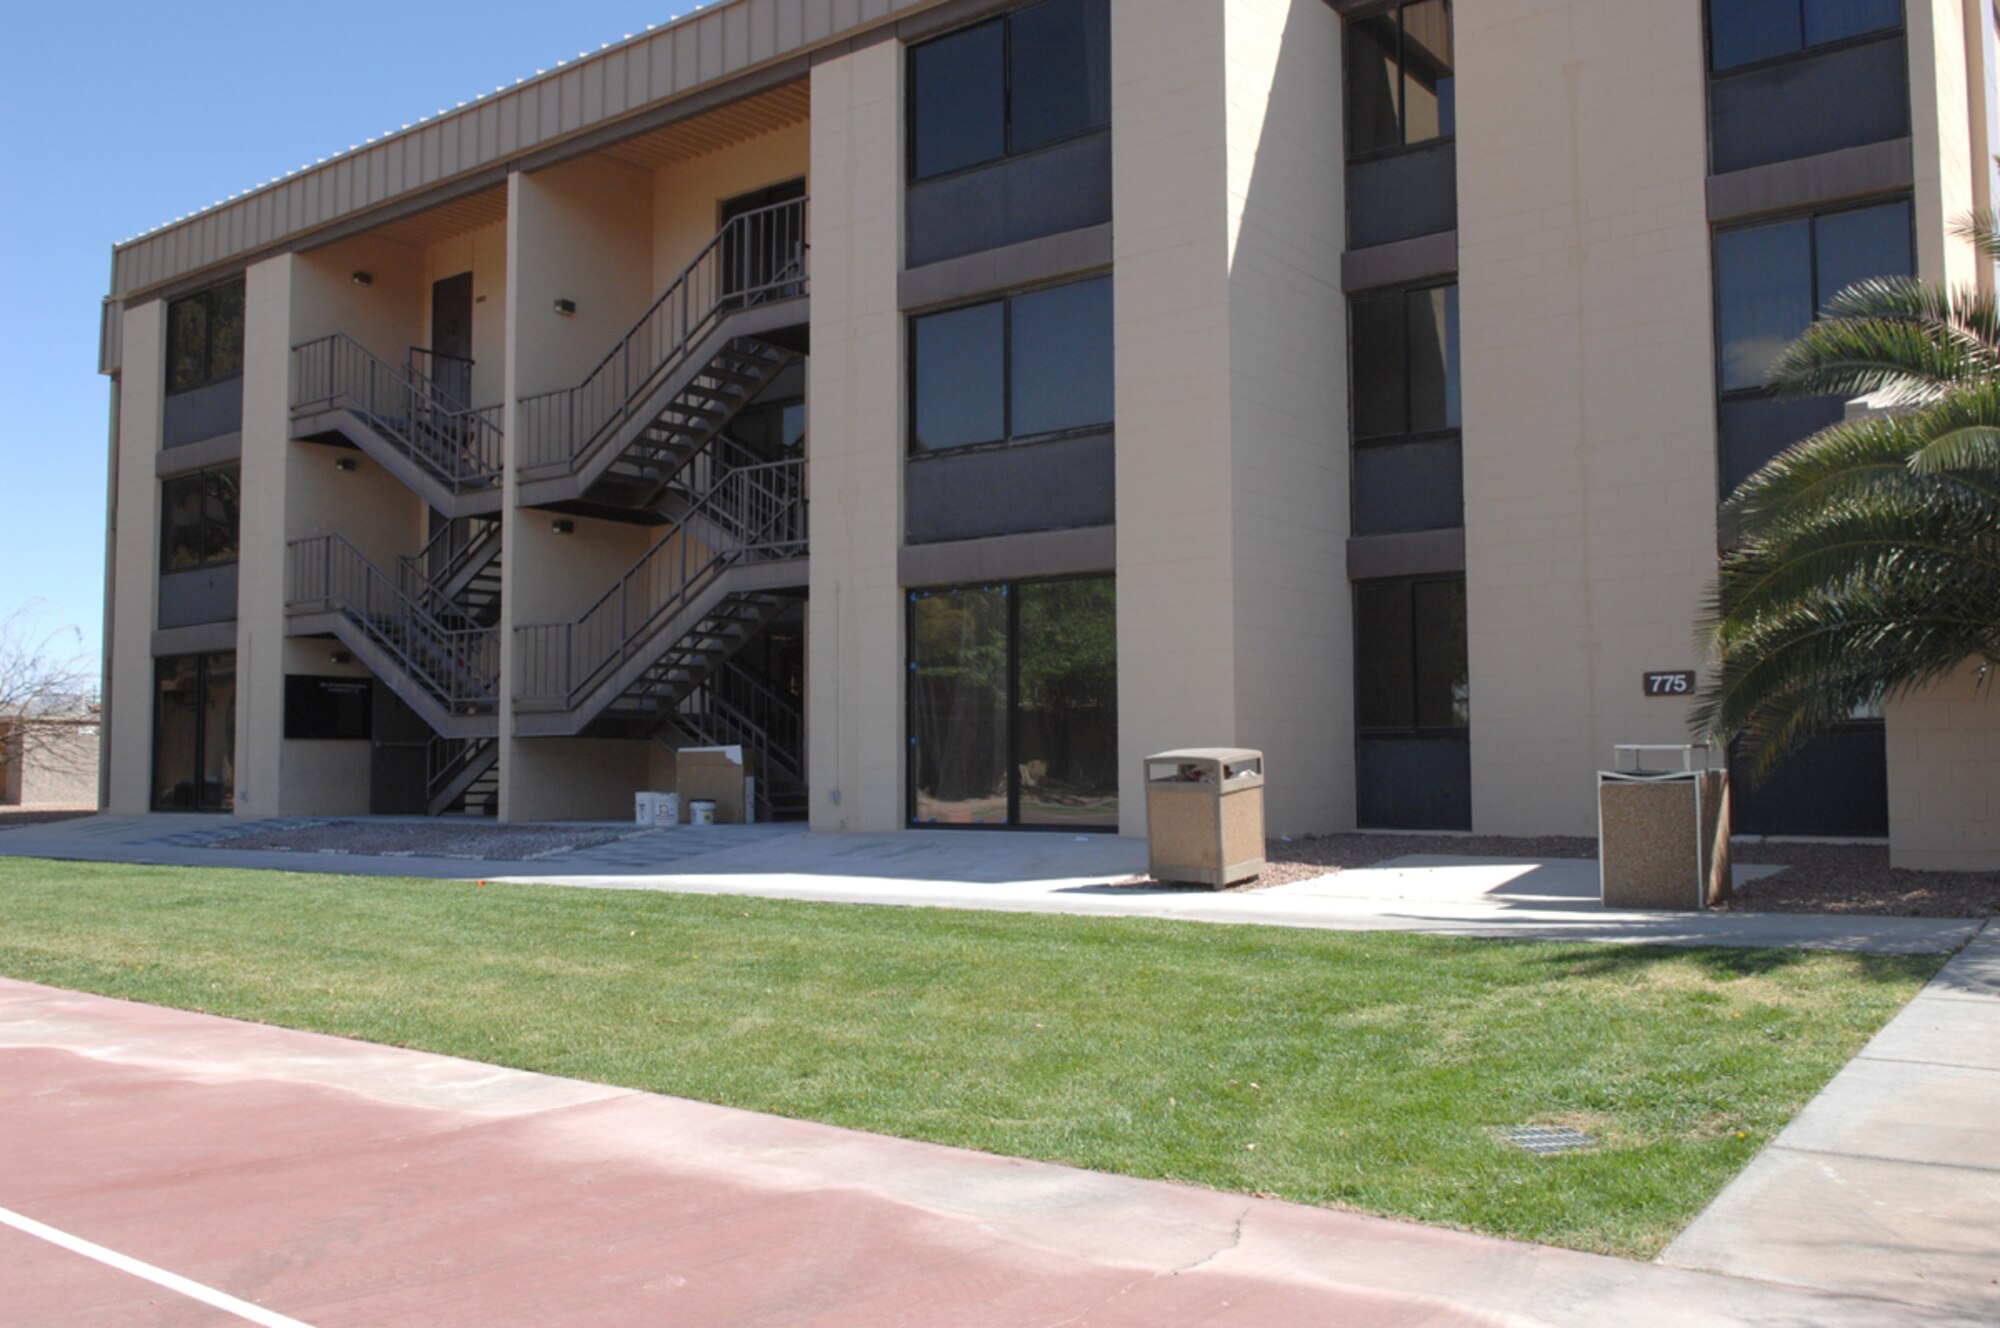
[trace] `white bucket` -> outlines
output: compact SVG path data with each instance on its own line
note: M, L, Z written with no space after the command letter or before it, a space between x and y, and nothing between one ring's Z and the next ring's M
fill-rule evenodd
M689 803L689 825L694 826L712 826L716 824L716 803L711 800L694 800Z
M655 824L665 828L673 828L679 825L679 816L680 796L677 792L657 795Z

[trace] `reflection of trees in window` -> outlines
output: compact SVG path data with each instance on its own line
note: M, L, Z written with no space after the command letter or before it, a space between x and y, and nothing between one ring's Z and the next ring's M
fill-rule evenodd
M1115 826L1117 818L1117 742L1115 585L1107 578L919 591L911 595L911 818L921 824Z
M167 312L167 338L168 394L183 392L237 376L242 372L244 307L244 282L239 280L170 302Z
M181 571L234 562L238 556L240 513L237 466L232 465L169 479L162 484L162 571Z

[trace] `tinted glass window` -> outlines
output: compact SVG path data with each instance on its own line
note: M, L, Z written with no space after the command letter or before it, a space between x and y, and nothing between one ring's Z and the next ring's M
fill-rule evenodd
M1724 391L1761 387L1769 367L1785 346L1812 321L1813 306L1809 221L1796 220L1717 234L1716 243L1717 294L1722 383Z
M1114 381L1112 354L1112 283L1108 277L1021 295L1012 299L1011 326L1011 436L1021 437L1108 423L1113 419Z
M1005 587L971 587L912 595L911 651L911 756L914 791L912 814L917 823L1004 825L1008 823L1007 731L1008 675L1008 607Z
M1827 215L1815 220L1816 298L1821 309L1845 288L1868 278L1889 275L1908 275L1912 271L1911 252L1912 223L1910 206L1906 201L1883 206Z
M1021 152L1108 126L1110 119L1109 60L1110 25L1108 0L1053 0L1010 16L1008 45L1011 151Z
M1709 4L1713 68L1721 70L1798 50L1803 42L1799 0L1712 0Z
M1445 0L1420 0L1403 8L1403 92L1405 125L1404 142L1416 143L1456 133L1451 19Z
M1447 0L1414 0L1387 13L1350 22L1345 29L1348 138L1350 156L1424 142L1455 133L1452 20Z
M1370 732L1458 729L1470 725L1463 580L1358 582L1354 588L1357 727Z
M915 448L920 451L996 441L1005 437L1005 304L999 301L914 319L912 375L915 395Z
M1469 704L1464 587L1461 582L1418 582L1413 588L1415 658L1414 662L1416 723L1419 728L1463 728L1469 726Z
M1349 23L1346 30L1347 100L1349 151L1353 156L1401 144L1399 56L1399 26L1395 13Z
M233 809L233 774L235 694L235 658L233 652L195 656L167 657L156 660L153 809L224 811Z
M1020 824L1029 825L1116 825L1118 786L1115 587L1111 578L1083 580L1025 584L1018 587L1017 665L1018 697L1014 718Z
M1002 157L1006 150L1004 24L993 22L929 42L910 50L913 175L920 180Z
M1412 432L1430 432L1460 427L1458 356L1457 293L1456 285L1409 293L1407 301L1410 395L1410 427Z
M162 572L184 571L237 560L240 525L237 468L233 466L170 479L162 483Z
M1804 40L1808 46L1901 26L1902 21L1901 0L1804 0Z
M1408 586L1402 583L1360 583L1355 586L1356 698L1358 725L1364 729L1407 729L1414 726L1416 712L1411 673L1413 626Z
M1901 0L1710 0L1709 11L1712 68L1720 71L1797 52L1823 44L1900 27L1903 21Z
M1407 299L1401 292L1389 295L1354 299L1352 307L1352 361L1354 428L1357 440L1400 436L1408 431L1404 318Z
M240 280L170 302L167 311L167 393L179 393L239 375L242 368L244 314L244 284Z

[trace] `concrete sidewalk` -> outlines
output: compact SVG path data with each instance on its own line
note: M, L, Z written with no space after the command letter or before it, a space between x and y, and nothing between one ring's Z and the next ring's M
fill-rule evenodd
M242 1322L103 1258L134 1259L228 1305L228 1297L314 1328L353 1324L746 1324L1001 1326L1356 1325L1807 1325L1899 1328L1991 1322L1984 1313L1809 1290L1568 1252L1326 1210L935 1147L435 1056L0 981L0 1255L8 1269L0 1323Z
M1722 912L1682 913L1606 909L1599 904L1595 862L1415 856L1298 883L1236 893L1116 884L1146 871L1145 842L1111 836L914 831L891 834L813 834L791 824L646 831L610 844L527 863L234 850L212 846L246 826L227 817L157 816L94 818L0 833L0 856L506 881L570 886L741 895L840 903L1137 917L1343 930L1393 930L1462 937L1652 944L1787 947L1891 953L1944 953L1961 948L1980 928L1977 920ZM1775 869L1742 865L1739 880Z
M1988 1323L2000 1323L2000 929L1991 925L1878 1034L1665 1252L1663 1262L1764 1280L1973 1312Z

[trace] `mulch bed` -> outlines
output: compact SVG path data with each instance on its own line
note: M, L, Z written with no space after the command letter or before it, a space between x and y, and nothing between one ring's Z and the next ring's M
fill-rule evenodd
M1785 866L1787 870L1742 885L1728 908L1737 911L1960 918L2000 915L2000 872L1962 873L1891 869L1887 845L1783 842L1739 840L1734 848L1737 863ZM1378 864L1400 856L1435 855L1537 859L1595 859L1596 840L1584 837L1537 837L1348 833L1269 841L1266 870L1258 879L1231 888L1235 891L1256 890ZM1156 886L1146 877L1120 884Z
M55 823L89 817L96 814L95 809L0 808L0 831L30 826Z

